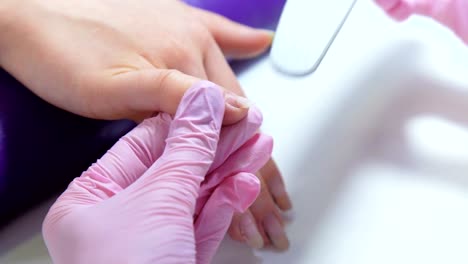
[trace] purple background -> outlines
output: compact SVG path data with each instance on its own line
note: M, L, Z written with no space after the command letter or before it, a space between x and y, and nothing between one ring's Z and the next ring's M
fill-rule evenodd
M185 0L186 3L208 10L218 13L238 22L254 27L268 29L275 29L286 0Z
M2 187L4 187L4 177L1 177L4 173L4 171L6 168L5 153L3 149L4 142L4 138L2 124L0 121L0 193L2 191Z
M69 182L74 178L78 176L109 149L117 139L133 128L134 123L129 121L101 121L84 118L59 109L47 103L36 96L7 73L0 69L0 120L3 138L3 143L1 147L1 175L3 188L0 188L0 199L2 203L0 211L0 227L38 203L65 189Z

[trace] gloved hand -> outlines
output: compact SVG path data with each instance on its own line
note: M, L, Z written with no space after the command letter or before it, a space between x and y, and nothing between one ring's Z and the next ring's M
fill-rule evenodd
M145 121L115 144L100 160L72 182L51 208L43 224L43 236L54 263L208 263L213 256L230 223L234 211L244 211L256 199L260 188L258 179L252 174L266 163L270 156L272 145L271 139L263 135L254 135L261 122L261 114L253 106L247 117L238 123L220 130L224 109L224 100L221 90L206 81L186 92L173 120L166 113ZM197 200L201 192L204 196Z
M375 0L379 6L383 8L390 16L399 21L406 20L411 14L416 14L430 17L453 30L467 45L468 43L468 0Z

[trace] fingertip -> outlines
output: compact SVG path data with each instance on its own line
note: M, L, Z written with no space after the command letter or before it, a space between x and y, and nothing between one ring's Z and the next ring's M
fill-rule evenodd
M275 35L275 31L262 29L256 29L256 30L258 37L259 47L265 49L269 47L272 43L274 39Z
M406 1L398 0L376 0L377 5L378 5L390 16L395 20L399 22L406 20L411 14L412 13L412 9L408 4Z
M273 151L274 140L273 139L271 136L261 133L259 136L259 141L263 142L262 143L263 148L264 152L268 153L269 155L269 160L271 160L271 154ZM265 166L267 162L268 164L268 161L265 161ZM279 170L278 173L279 175Z
M195 14L203 21L213 36L216 42L220 47L226 57L238 59L252 58L264 52L271 44L273 39L274 33L269 30L258 29L247 26L243 24L232 21L220 15L204 11L196 10Z
M381 8L385 11L387 11L395 7L400 1L401 0L375 0L375 3Z
M271 45L273 41L275 34L273 31L260 29L246 28L243 34L239 34L239 38L242 39L242 43L240 43L236 46L230 47L227 45L220 45L225 54L226 57L234 59L247 59L256 57L265 52Z
M252 47L253 52L257 51L257 53L260 53L264 51L272 44L275 34L275 32L270 30L260 29L248 28L249 32L250 31L248 36L245 36L250 38L250 40Z
M262 248L264 244L264 241L261 234L258 229L255 219L250 212L248 208L255 200L260 192L260 180L254 175L250 173L240 173L227 179L222 185L227 188L232 189L236 197L231 199L233 208L238 212L242 212L242 214L234 214L229 230L230 235L234 240L245 241L251 248Z
M249 119L248 121L251 125L260 127L263 121L263 117L262 113L258 107L254 106L253 106L249 109L248 118Z
M412 11L406 6L401 6L403 7L398 6L397 8L392 9L388 11L388 14L396 21L401 22L407 19L411 16Z
M223 119L223 125L230 125L235 124L244 119L247 115L249 110L244 108L237 108L232 106L228 104L226 104L225 111Z
M289 240L282 224L280 218L273 214L270 214L265 217L264 221L264 225L267 233L274 246L278 249L282 251L283 251L288 249L290 245Z
M278 206L280 210L284 211L288 211L292 209L292 203L288 195L286 194L285 194L281 196L276 198L276 203Z
M174 119L176 120L185 116L196 116L201 119L208 117L212 119L215 129L219 130L222 122L225 111L225 106L223 103L223 93L220 87L215 84L208 81L198 81L187 90L183 96L178 108Z
M265 35L268 39L271 42L274 38L276 32L271 30L263 29L258 29L258 31L259 31Z
M258 196L260 192L260 182L258 178L254 175L250 173L241 173L229 178L228 181L232 181L232 185L234 186L234 190L238 197L236 202L238 203L233 207L239 212L244 212L251 206Z
M247 98L239 96L233 93L229 92L225 92L224 94L225 106L225 110L223 122L224 125L229 125L234 124L245 118L248 114L250 109L253 104Z

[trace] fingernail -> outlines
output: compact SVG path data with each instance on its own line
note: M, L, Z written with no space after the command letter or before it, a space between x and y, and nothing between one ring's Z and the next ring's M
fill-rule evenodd
M274 31L267 29L261 29L261 31L267 34L273 38L275 35L275 31Z
M231 178L234 182L237 192L240 197L238 198L239 204L239 208L236 209L241 212L245 212L252 204L257 198L260 191L260 187L261 185L259 179L255 175L248 173L240 173Z
M288 211L292 209L292 203L288 195L286 194L282 196L281 196L275 200L279 208L283 211Z
M254 104L251 101L244 97L239 96L232 93L228 92L225 96L226 103L235 108L247 109Z
M240 225L240 231L244 239L249 246L255 249L259 249L263 247L264 246L264 242L262 237L258 230L254 220L251 214L250 213L246 213L241 216Z
M275 215L271 214L264 219L264 226L265 230L275 247L281 250L285 250L289 248L289 241L282 226Z

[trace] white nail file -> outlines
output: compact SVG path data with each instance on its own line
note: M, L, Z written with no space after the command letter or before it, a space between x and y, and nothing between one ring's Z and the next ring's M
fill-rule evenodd
M356 0L288 0L284 8L274 39L270 57L275 67L286 74L295 75L304 75L312 73L316 70L349 14Z

